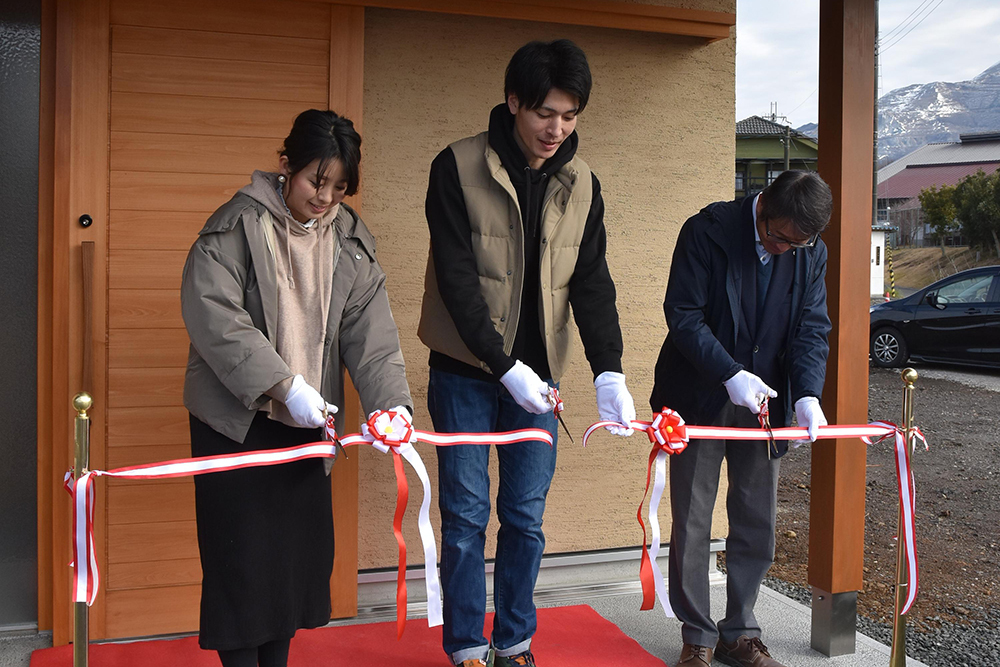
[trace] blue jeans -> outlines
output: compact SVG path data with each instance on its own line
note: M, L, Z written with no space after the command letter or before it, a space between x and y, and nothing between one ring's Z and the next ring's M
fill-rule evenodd
M552 413L533 415L521 408L502 385L431 369L428 390L428 408L436 432L494 432L537 427L552 433L553 447L541 441L498 446L499 478L497 513L500 525L497 541L494 575L495 618L490 642L483 635L486 602L485 551L486 530L490 515L489 446L473 445L438 447L439 504L442 518L441 574L444 600L443 648L454 662L486 657L491 642L500 656L515 655L527 650L537 625L533 594L545 542L542 525L545 500L555 470L557 422Z

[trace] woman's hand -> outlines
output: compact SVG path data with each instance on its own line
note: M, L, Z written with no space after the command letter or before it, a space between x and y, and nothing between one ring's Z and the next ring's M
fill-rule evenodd
M325 425L325 412L332 414L337 412L337 407L327 403L320 393L306 382L301 375L295 375L288 393L283 401L290 415L296 423L305 428L318 428Z

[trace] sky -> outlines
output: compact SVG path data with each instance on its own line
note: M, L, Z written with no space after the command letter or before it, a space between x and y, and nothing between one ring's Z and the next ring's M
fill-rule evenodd
M896 88L938 81L962 81L970 79L1000 61L1000 0L879 0L879 27L882 40L880 96ZM777 114L786 116L794 128L817 120L818 46L818 0L737 0L736 117L741 120L752 115L768 116L772 102L777 102Z

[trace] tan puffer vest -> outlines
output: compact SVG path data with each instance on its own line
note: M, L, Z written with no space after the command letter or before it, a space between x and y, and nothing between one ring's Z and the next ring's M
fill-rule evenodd
M472 233L473 247L481 289L496 330L503 336L505 353L511 353L519 319L524 266L523 229L517 195L498 155L488 144L488 132L452 143ZM569 298L569 282L574 272L593 193L592 172L583 160L576 156L548 179L541 217L540 288L539 302L548 363L554 381L558 381L567 366L572 338ZM429 348L489 372L489 368L465 346L439 293L432 253L429 253L418 336Z

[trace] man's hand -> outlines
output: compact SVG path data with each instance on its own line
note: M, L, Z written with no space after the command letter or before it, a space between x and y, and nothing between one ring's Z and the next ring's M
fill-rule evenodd
M633 429L627 425L636 419L636 412L633 399L626 386L624 374L610 371L604 371L594 381L596 392L596 400L600 421L615 421L623 426L606 426L605 428L614 435L625 436L632 435Z
M337 407L327 403L319 392L307 383L301 375L295 375L292 384L283 402L293 420L303 428L318 428L325 425L324 410L332 414L337 412Z
M500 381L508 391L520 407L530 413L537 414L543 414L552 410L553 406L549 399L550 387L529 367L520 361L516 361L514 366L501 377Z
M807 429L810 441L814 443L818 435L818 427L828 425L828 422L817 398L811 396L800 398L795 404L796 418L799 426Z
M726 389L733 404L747 408L754 414L759 414L764 398L777 398L777 393L767 385L757 376L745 370L741 370L723 384Z

